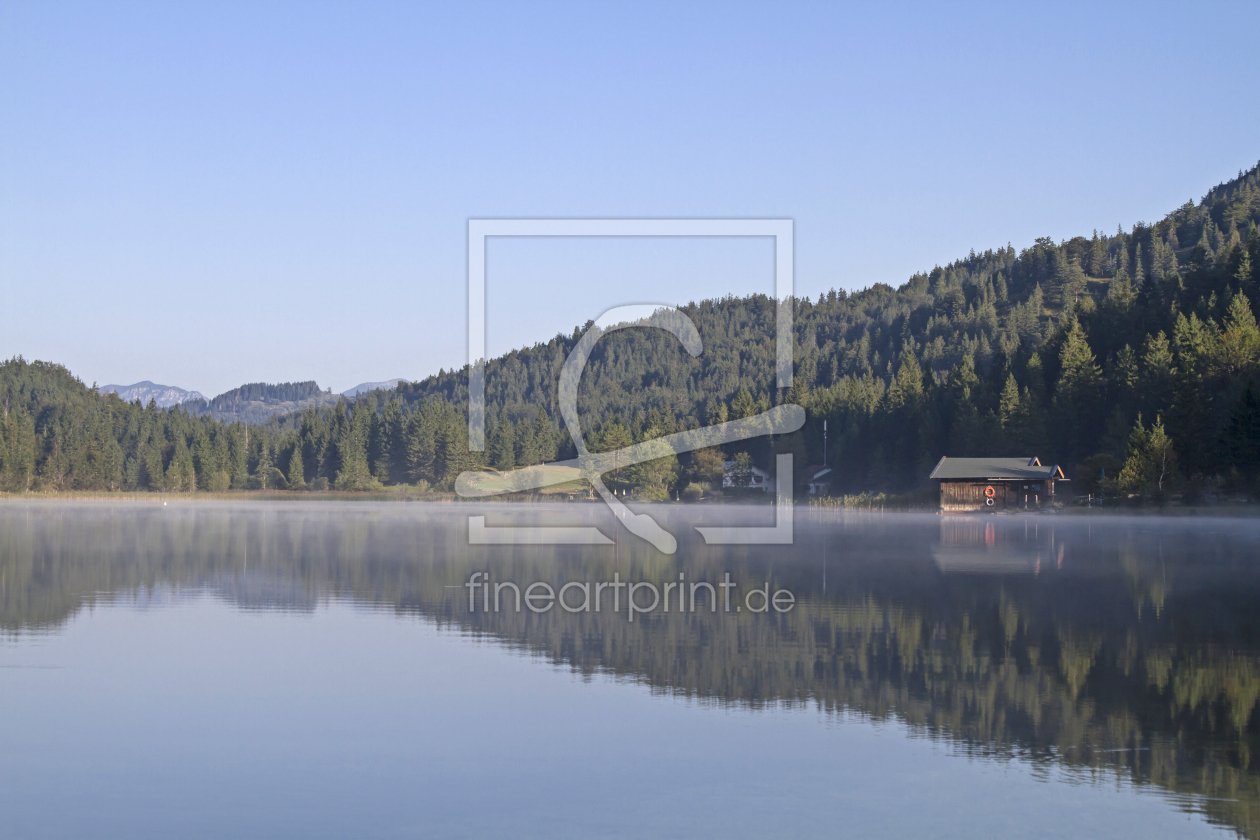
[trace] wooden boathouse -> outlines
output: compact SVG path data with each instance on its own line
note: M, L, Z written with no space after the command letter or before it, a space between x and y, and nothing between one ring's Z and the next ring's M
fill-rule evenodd
M1035 510L1050 506L1054 502L1056 481L1066 481L1065 475L1058 465L1043 466L1038 458L956 458L942 457L930 475L931 479L940 481L940 513L986 512L993 513L1010 510Z

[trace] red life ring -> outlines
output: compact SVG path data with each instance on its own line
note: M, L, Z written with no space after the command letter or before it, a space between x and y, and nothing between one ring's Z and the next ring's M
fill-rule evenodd
M985 496L991 498L995 497L995 489L991 486L987 486L984 491Z

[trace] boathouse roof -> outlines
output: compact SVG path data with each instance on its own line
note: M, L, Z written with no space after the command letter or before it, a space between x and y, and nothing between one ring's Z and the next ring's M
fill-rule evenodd
M1036 456L1029 458L958 458L942 457L928 478L934 479L957 480L1031 480L1064 479L1064 474L1058 465L1049 465L1043 466Z

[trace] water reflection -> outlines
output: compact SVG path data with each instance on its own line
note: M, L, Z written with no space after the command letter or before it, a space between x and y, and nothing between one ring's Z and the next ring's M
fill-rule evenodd
M702 515L708 524L752 516L726 509L671 509L667 523L680 537L680 552L669 557L630 537L611 547L468 547L466 509L433 505L136 506L7 504L0 509L0 630L15 636L54 631L84 607L121 598L148 605L208 591L245 609L310 611L331 598L422 616L441 625L532 651L586 674L610 673L707 702L757 708L775 704L812 704L831 712L897 720L978 756L1015 757L1074 772L1104 771L1164 790L1182 805L1248 837L1260 837L1260 720L1255 713L1260 691L1260 577L1256 562L1260 530L1253 521L1043 517L961 518L798 513L796 545L712 549L688 535L679 517ZM625 612L469 612L464 582L477 571L520 584L620 578L639 581L716 580L726 572L745 585L766 581L795 593L798 605L789 613L656 612L628 621ZM492 525L548 518L549 524L600 524L598 508L496 507Z

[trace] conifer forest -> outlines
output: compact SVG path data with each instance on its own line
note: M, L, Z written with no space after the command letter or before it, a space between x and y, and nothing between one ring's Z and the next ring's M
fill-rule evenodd
M698 301L683 307L700 332L705 351L692 359L672 335L649 329L620 330L599 341L583 376L578 406L590 451L611 450L676 431L749 416L784 402L805 407L807 424L793 435L667 458L618 471L608 482L644 498L673 498L683 487L719 487L724 457L770 467L774 452L793 452L799 465L824 463L823 424L828 423L825 462L834 469L833 492L912 492L922 488L940 456L1035 456L1064 467L1076 494L1099 493L1146 499L1260 491L1260 250L1260 170L1254 167L1148 225L977 253L911 277L903 284L793 299L795 366L791 389L774 387L774 299L764 296ZM101 490L184 492L265 489L376 490L392 484L447 491L461 471L483 467L501 470L575 456L555 400L561 364L587 327L490 360L486 370L486 450L470 453L467 443L467 367L255 423L214 419L204 403L162 409L97 393L56 362L13 358L0 365L0 489L7 492ZM253 390L236 398L288 400L319 393L313 381Z

